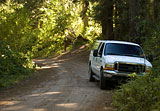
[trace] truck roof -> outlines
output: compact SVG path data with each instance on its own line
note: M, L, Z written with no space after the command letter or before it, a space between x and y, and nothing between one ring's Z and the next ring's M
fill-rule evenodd
M97 40L97 42L112 43L124 44L133 45L140 46L138 44L130 42L120 41L108 40Z

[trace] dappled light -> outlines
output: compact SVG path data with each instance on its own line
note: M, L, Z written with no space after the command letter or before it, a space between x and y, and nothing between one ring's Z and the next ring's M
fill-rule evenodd
M55 65L54 63L54 66L47 66L37 67L37 69L49 69L59 67L59 65Z
M25 100L16 100L18 101L10 100L6 101L6 100L3 101L2 99L0 102L0 108L4 106L7 108L3 109L3 111L20 111L18 110L22 111L26 109L28 109L28 111L48 111L48 108L29 108L27 104L24 103L25 101L27 102L28 100L28 102L33 100L35 103L39 101L34 101L34 98L28 98L27 101ZM48 98L48 100L54 101L58 101L57 99L51 98L49 97L52 95L64 95L62 94L66 92L52 91L54 92L35 93L35 94L28 95L31 97L44 98ZM56 103L54 107L57 108L55 107L59 108L63 108L61 109L65 108L69 109L76 108L78 107L78 103L58 103L57 105ZM24 98L25 98L28 96L26 95ZM47 97L42 97L45 96ZM25 105L22 105L23 104Z
M61 94L61 92L47 92L43 93L35 94L29 95L32 97L39 96L50 95Z
M112 111L113 109L113 107L104 107L103 109L107 111Z
M60 104L56 104L56 106L60 107L69 108L75 108L79 105L76 103L64 103Z
M159 74L160 70L160 0L0 0L0 111L83 111L108 111L112 110L112 94L115 94L113 105L122 111L145 111L160 110L160 78ZM131 83L120 86L121 89L117 91L112 89L103 91L98 88L101 82L96 81L96 83L89 82L89 77L90 77L90 81L98 79L110 87L103 78L103 71L106 73L104 77L112 77L107 73L117 72L115 73L120 73L128 69L128 73L134 72L138 70L137 72L149 72L144 77L133 80ZM120 51L121 45L118 46L117 50L110 48L108 44L103 44L98 46L96 50L89 54L89 50L92 50L92 47L96 40L110 40L132 42L140 45L141 47L137 51L132 48L125 47ZM128 63L124 64L124 60L129 61L133 59L133 62L140 61L143 65L129 65ZM154 66L151 72L151 68L146 65L150 62ZM109 59L107 57L109 54L114 56ZM98 71L101 69L97 76L94 72ZM101 65L97 65L96 61L100 63L104 63ZM134 55L138 57L135 59L131 57ZM116 60L111 64L111 59ZM106 49L100 47L106 45ZM109 61L106 65L103 61ZM128 51L124 54L120 54L125 51ZM89 59L89 55L94 57ZM139 51L140 49L144 49L144 51ZM90 75L88 78L88 72L90 72ZM106 56L107 60L103 60ZM123 76L127 76L126 72ZM130 56L128 58L124 56ZM115 53L119 51L120 53Z
M61 60L58 60L56 62L52 62L52 61L46 61L46 62L43 62L43 61L45 61L45 60L34 60L36 65L36 69L38 69L38 70L42 70L42 69L52 69L52 68L57 68L60 67L61 64L61 62L65 62L65 61L68 61L69 59L61 59ZM57 58L62 57L62 55L57 57ZM43 62L43 63L42 62ZM49 64L49 65L48 65Z
M86 45L82 45L79 49L83 49L88 46L89 46L87 43Z
M37 69L49 69L53 67L48 66L43 66L41 67L37 67ZM57 67L57 66L56 65L56 67Z
M0 101L0 106L3 105L8 105L6 106L14 105L19 103L19 101Z
M86 52L85 48L87 47L83 46L76 50L76 52L72 51L71 53L64 54L60 57L56 59L35 59L34 61L37 67L37 71L42 77L39 78L39 74L38 77L34 77L32 81L28 81L27 84L23 85L24 89L18 88L16 96L12 97L12 94L8 95L4 99L0 100L0 109L3 111L63 111L67 110L70 111L77 110L82 111L96 109L102 111L109 110L109 109L108 105L106 108L105 104L98 104L106 99L102 96L104 95L108 95L108 91L103 91L99 90L98 86L98 82L97 84L93 84L88 81L87 77L88 77L87 73L88 69L87 61L82 61L82 58L87 55L87 59L88 57L88 52ZM33 84L35 83L34 82L38 81L38 83ZM108 97L111 98L111 96ZM111 101L110 98L109 101Z
M35 61L36 63L36 68L39 69L47 69L59 67L61 61L57 62L46 62L42 63L42 62L37 60ZM48 64L49 64L49 65L48 66Z
M11 106L5 109L4 111L17 111L15 110L19 111L17 110L22 110L26 107L22 106L18 106L20 105L16 106L18 105L14 106Z
M40 109L42 108L38 109L31 109L31 111L49 111L46 109L42 109L44 108Z

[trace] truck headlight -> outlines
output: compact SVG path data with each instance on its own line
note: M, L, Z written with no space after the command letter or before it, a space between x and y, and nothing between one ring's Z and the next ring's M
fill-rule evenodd
M108 70L112 70L113 72L114 68L114 64L105 64L105 68L103 69Z

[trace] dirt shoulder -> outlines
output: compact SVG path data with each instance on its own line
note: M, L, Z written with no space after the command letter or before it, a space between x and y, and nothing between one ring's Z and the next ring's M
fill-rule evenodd
M113 90L100 90L98 86L98 82L89 82L88 77L88 56L89 54L85 47L81 47L81 48L66 54L64 54L55 58L45 59L40 59L34 60L39 66L37 73L32 77L28 79L23 81L12 88L6 90L0 93L0 111L111 111L112 107L111 106Z

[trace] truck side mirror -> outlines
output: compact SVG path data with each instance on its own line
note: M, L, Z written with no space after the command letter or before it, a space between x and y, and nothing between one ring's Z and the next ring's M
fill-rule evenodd
M102 52L99 52L100 57L102 57Z
M147 58L148 61L151 62L153 61L153 55L148 55Z
M93 50L93 56L96 57L98 56L98 50Z

